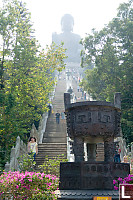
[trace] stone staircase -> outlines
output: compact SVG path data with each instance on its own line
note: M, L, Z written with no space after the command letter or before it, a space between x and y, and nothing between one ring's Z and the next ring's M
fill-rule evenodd
M74 80L72 80L73 91L77 99L76 98L76 102L83 101L85 101L81 98L82 96L82 92L80 91L78 92L77 88L77 84L80 84L78 83Z
M66 143L41 143L43 144L39 144L38 147L38 155L36 157L36 162L37 166L42 165L45 161L46 156L50 159L51 159L58 156L59 155L61 156L59 157L66 158L66 156L67 148Z
M41 165L44 163L46 155L48 158L52 158L58 156L56 155L61 155L61 157L63 153L63 157L66 158L67 156L67 146L66 127L66 121L60 118L60 123L58 124L56 123L56 119L55 115L57 111L60 113L65 111L64 108L64 92L66 92L66 86L65 75L65 71L63 71L61 75L60 74L61 80L58 80L57 84L54 98L52 102L53 110L53 111L48 118L46 128L43 139L43 143L38 145L38 154L36 157L36 162L37 166Z
M65 71L63 71L60 77L62 78L57 82L57 84L54 98L52 102L53 109L53 113L48 117L46 128L43 139L43 143L38 145L38 155L36 156L36 160L37 166L42 165L45 161L45 157L48 156L48 158L52 158L57 156L58 155L63 155L64 158L67 158L67 146L66 121L62 119L60 119L60 123L58 124L56 123L56 119L55 115L58 110L59 113L64 112L64 92L66 92L66 88ZM97 154L96 161L103 161L104 159L104 146L102 143L98 143L97 146ZM82 93L77 91L77 84L74 79L73 81L72 79L73 90L77 97L79 97L80 98L76 100L79 101L83 101L85 100L81 99Z

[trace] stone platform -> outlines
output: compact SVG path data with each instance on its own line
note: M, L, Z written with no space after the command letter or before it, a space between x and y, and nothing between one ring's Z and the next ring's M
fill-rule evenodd
M99 190L60 190L56 191L56 193L57 197L58 195L58 200L68 200L66 199L71 200L93 200L93 197L112 197L112 200L119 200L119 192L114 190L101 190L103 191Z
M101 162L103 161L98 162L94 162L84 161L82 162L73 162L61 163L60 168L60 184L59 186L60 190L94 190L95 188L98 190L113 190L114 186L113 184L113 180L118 178L119 177L123 178L127 176L130 172L130 165L127 163Z

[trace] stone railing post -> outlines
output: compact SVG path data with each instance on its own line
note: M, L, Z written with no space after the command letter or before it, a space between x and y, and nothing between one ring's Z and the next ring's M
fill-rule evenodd
M19 135L16 140L15 152L15 156L14 165L15 163L14 169L17 170L18 170L18 158L20 155L20 150L21 144L20 143L21 141Z
M10 169L8 170L13 171L14 171L15 167L15 150L14 145L11 150L10 161Z
M48 112L45 112L43 115L41 120L40 121L38 131L38 136L39 138L38 143L41 144L42 142L44 133L46 129L46 127L48 116Z
M5 172L8 172L10 169L10 163L8 161L5 165Z
M7 162L5 165L5 170L6 172L10 171L19 170L18 160L18 156L19 158L22 154L26 154L27 152L27 147L20 138L19 135L16 140L16 144L14 148L14 145L11 150L10 157L10 163Z

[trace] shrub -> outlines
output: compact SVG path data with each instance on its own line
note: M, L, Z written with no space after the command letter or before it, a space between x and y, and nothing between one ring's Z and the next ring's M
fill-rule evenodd
M31 154L24 154L19 157L18 158L19 170L24 172L27 171L32 171L30 172L34 171L34 170L36 163L34 160L32 152Z
M43 163L44 164L39 166L40 170L46 174L50 174L54 175L58 177L60 176L60 162L65 162L69 161L65 158L64 159L64 154L60 155L58 155L58 156L51 159L49 159L47 155L45 158L45 162Z
M133 184L133 175L131 174L128 175L128 176L123 179L120 177L119 176L118 180L113 180L114 188L116 190L120 189L119 188L119 184Z
M11 172L6 173L5 171L0 177L0 197L7 197L10 199L13 195L14 199L18 199L37 200L37 199L42 200L40 199L51 200L56 199L54 191L58 189L57 187L58 185L58 179L53 175L45 175L44 173L28 172L27 171L23 173L24 172L21 173L17 171L13 172L9 171Z

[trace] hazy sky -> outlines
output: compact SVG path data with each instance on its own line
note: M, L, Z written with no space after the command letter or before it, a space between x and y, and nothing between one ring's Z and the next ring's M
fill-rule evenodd
M36 37L44 48L46 44L51 44L52 32L57 32L57 33L61 32L61 28L60 21L62 16L67 13L71 14L74 18L74 32L78 34L82 37L84 37L86 33L90 33L92 28L96 28L98 30L104 27L104 24L106 24L110 21L116 16L117 12L117 8L119 7L120 3L127 2L129 1L127 0L22 0L22 1L27 3L27 7L31 13L32 21L34 23L34 27L36 30ZM3 1L1 0L0 0L1 3Z

